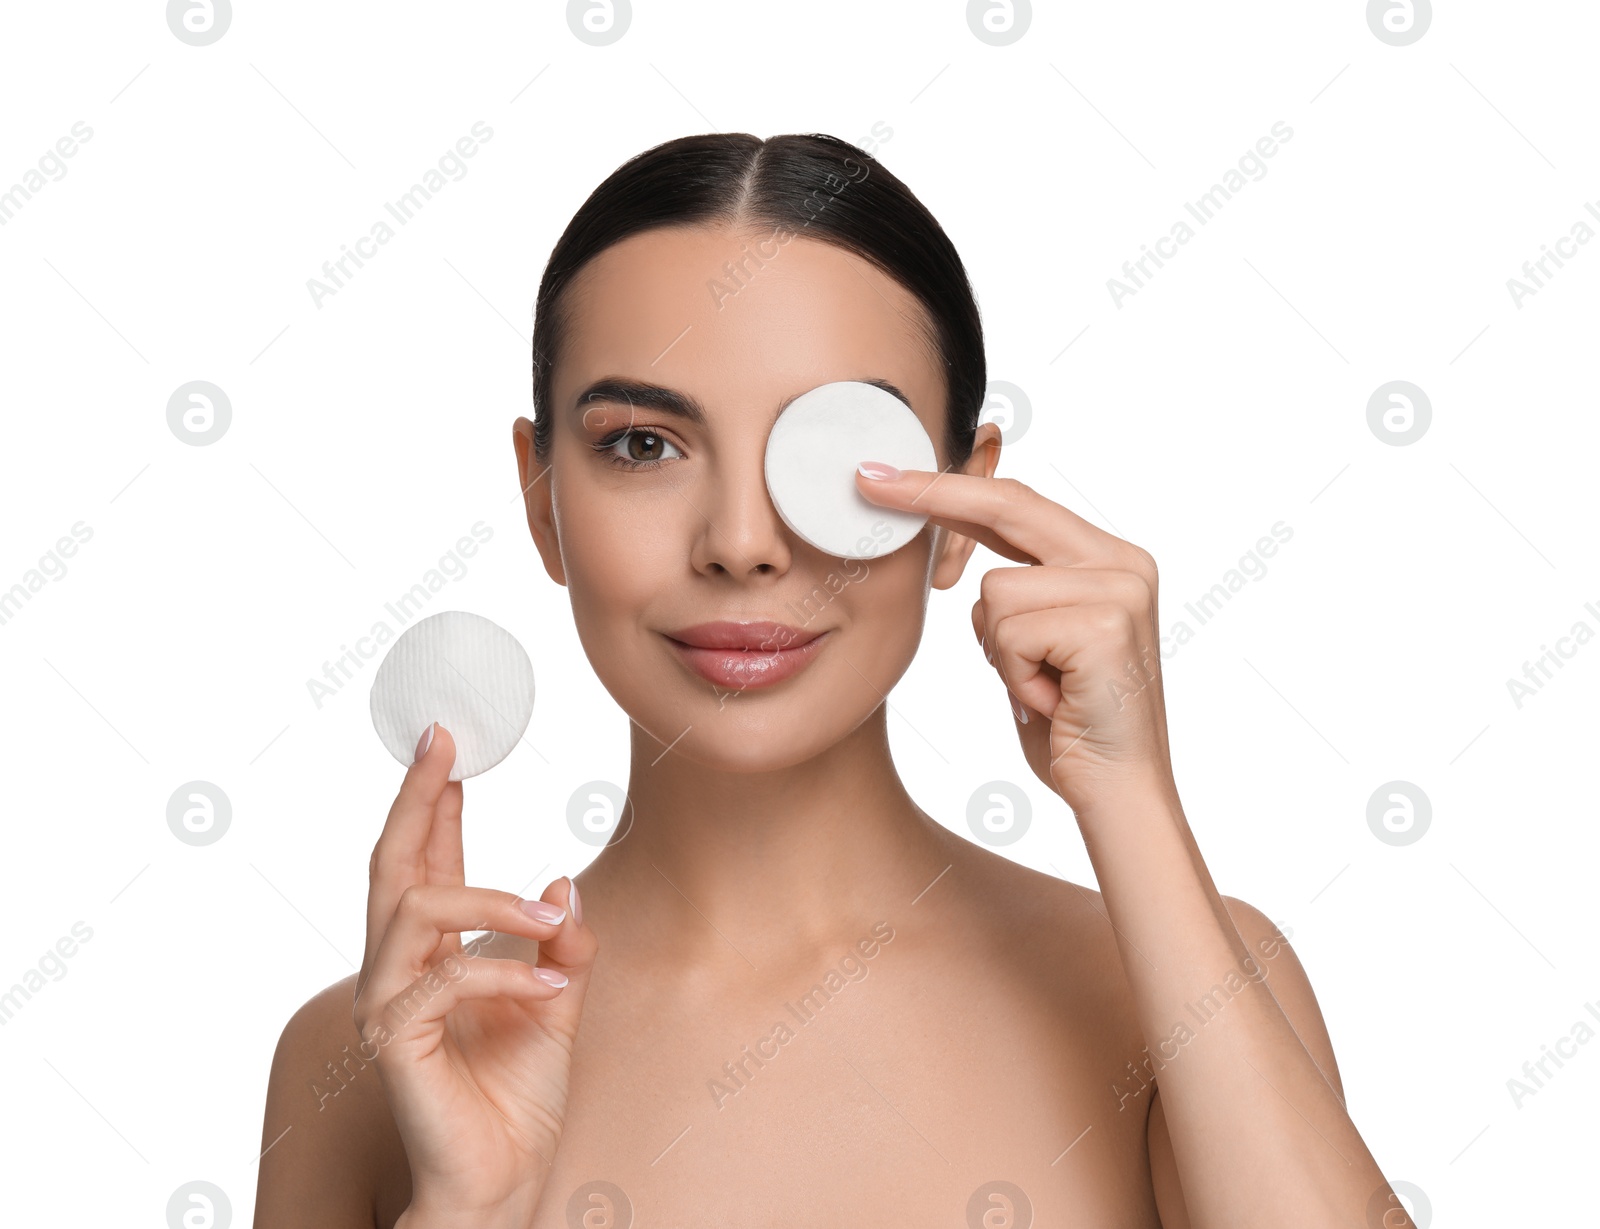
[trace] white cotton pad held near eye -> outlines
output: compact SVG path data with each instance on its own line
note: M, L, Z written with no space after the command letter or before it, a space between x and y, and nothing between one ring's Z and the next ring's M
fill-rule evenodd
M487 618L464 611L444 611L425 617L403 632L390 646L373 679L370 696L371 719L384 746L403 765L413 764L417 742L432 722L437 720L454 738L457 758L448 779L457 781L483 773L500 762L515 748L530 720L534 695L533 669L527 653L513 635Z
M839 381L819 386L797 397L778 417L768 437L765 454L765 478L769 494L784 523L808 544L835 556L854 559L881 557L912 541L926 523L928 516L872 504L856 489L856 465L863 460L880 460L904 469L936 470L934 445L914 412L900 399L878 387L858 381Z

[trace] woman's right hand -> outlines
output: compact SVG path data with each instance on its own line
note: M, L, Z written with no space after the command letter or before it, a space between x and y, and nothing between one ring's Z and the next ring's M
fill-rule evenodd
M413 1194L404 1223L449 1224L497 1214L510 1223L531 1218L554 1156L566 1113L570 1059L598 940L582 922L581 903L571 879L552 880L541 897L560 921L540 921L510 892L465 886L461 824L463 784L447 780L456 755L452 736L435 722L431 741L406 774L371 858L366 945L352 1013L367 1055L377 1048L377 1069L409 1161ZM462 945L460 933L478 930L524 936L539 942L537 967L492 951L494 935Z

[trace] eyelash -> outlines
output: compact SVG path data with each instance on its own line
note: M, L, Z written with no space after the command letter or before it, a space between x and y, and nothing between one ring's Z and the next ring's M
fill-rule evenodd
M617 444L634 435L651 436L672 447L678 447L660 433L650 428L633 426L614 431L591 445L594 451L603 455L609 463L622 469L645 470L660 468L667 458L663 458L652 461L639 461L610 452Z

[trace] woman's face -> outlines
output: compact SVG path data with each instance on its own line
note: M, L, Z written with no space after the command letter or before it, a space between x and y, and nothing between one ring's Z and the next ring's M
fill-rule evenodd
M821 241L718 227L657 229L618 242L591 262L571 289L569 325L554 372L550 472L531 454L532 423L518 419L515 440L531 528L549 575L568 587L580 640L602 684L634 721L681 756L726 771L768 771L808 760L839 741L876 709L910 663L921 636L929 587L955 584L973 545L972 540L928 524L909 544L879 559L847 560L815 549L789 531L768 497L763 450L782 405L813 387L840 380L885 380L903 392L934 443L940 470L946 469L943 377L918 327L923 311L910 293L864 260ZM698 624L767 621L797 629L747 654L685 651L670 635ZM703 423L663 408L638 388L588 396L600 380L659 388L703 414ZM991 474L999 449L979 446L965 471ZM735 674L714 683L694 667L729 657ZM985 426L978 443L999 438L994 426Z

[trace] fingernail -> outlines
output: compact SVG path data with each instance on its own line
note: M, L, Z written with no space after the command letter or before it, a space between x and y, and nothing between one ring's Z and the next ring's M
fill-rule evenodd
M858 472L869 479L882 480L893 480L901 477L901 471L895 466L875 461L863 461L858 463Z
M1026 709L1020 703L1017 698L1008 692L1008 696L1013 711L1018 721L1022 724L1028 724L1029 718Z
M556 970L536 966L533 970L536 977L554 987L563 987L568 984L568 977Z
M986 635L980 638L980 645L987 661L990 665L994 665L994 659L992 653L988 650L986 642Z
M570 889L570 903L575 923L581 926L583 920L581 902L577 885L574 879L569 879Z
M566 911L563 907L537 900L523 900L520 905L524 912L536 920L553 924L559 923L566 917Z
M431 745L435 723L430 723L418 742L413 762L419 761L424 756Z

